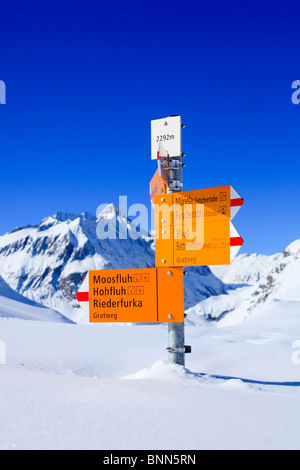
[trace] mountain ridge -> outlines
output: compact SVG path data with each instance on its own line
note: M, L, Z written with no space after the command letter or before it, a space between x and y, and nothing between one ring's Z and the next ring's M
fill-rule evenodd
M102 269L149 268L155 266L155 240L148 234L143 233L136 239L130 237L132 229L131 220L120 214L117 208L111 204L96 216L86 212L75 214L59 212L44 218L39 225L20 227L0 237L0 274L8 285L17 292L30 299L57 311L76 322L79 318L79 306L76 300L76 294L88 271ZM226 293L223 282L214 275L208 267L186 268L187 274L184 279L185 309L210 296ZM110 221L116 224L117 233L128 231L129 236L125 239L99 239L97 232L99 221Z
M200 318L218 322L220 326L226 326L243 322L255 315L265 311L272 303L280 301L285 302L299 302L299 314L300 312L300 239L289 244L282 253L272 255L242 254L236 257L232 264L226 267L222 266L211 267L212 272L224 282L227 294L206 299L188 310L189 315L196 321Z

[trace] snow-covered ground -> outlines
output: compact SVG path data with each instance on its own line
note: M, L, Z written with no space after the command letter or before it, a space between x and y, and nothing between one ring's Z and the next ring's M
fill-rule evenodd
M147 253L147 266L152 264L153 250L145 241L133 251L131 246L98 246L92 235L96 222L86 215L78 218L60 215L35 227L20 229L0 239L1 276L0 281L0 449L84 449L119 450L278 449L300 449L300 239L292 243L283 252L272 256L239 255L229 267L192 268L185 277L185 297L189 300L185 322L186 344L192 346L192 354L186 354L186 368L168 364L168 328L166 324L146 325L73 323L69 318L80 318L79 309L74 316L60 306L71 302L88 269L87 260L94 260L96 268L111 267L133 267L130 263L143 262L143 253ZM101 253L106 253L103 266L96 263ZM62 239L53 234L58 226ZM70 265L73 261L77 265L72 272Z
M9 302L15 302L18 312L15 318L0 317L0 449L153 449L162 450L227 449L300 449L300 324L299 319L300 301L273 302L257 315L240 324L222 327L197 317L197 322L186 321L186 344L192 345L192 354L186 355L186 368L169 364L166 350L168 339L168 325L114 325L104 324L78 325L58 320L56 314L44 308L47 321L24 320L22 316L22 303L12 299L1 299L8 309Z

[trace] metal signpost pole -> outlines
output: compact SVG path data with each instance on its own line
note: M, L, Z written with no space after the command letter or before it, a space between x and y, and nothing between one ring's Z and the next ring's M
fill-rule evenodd
M169 362L180 365L185 366L185 343L184 326L184 322L178 323L172 323L171 321L168 325L168 342L169 358ZM182 191L182 155L180 156L171 158L170 167L170 185L171 189L167 188L167 193Z
M162 178L167 184L167 193L178 192L182 191L182 167L183 169L182 158L184 155L182 152L181 133L184 126L181 122L181 116L177 115L172 115L165 118L151 121L151 160L158 160L159 168L159 173ZM190 347L185 347L184 340L184 321L180 322L168 322L168 340L169 362L184 366L185 362L185 352L190 352ZM164 264L166 260L161 259ZM172 271L171 265L169 270ZM169 314L171 319L171 311Z

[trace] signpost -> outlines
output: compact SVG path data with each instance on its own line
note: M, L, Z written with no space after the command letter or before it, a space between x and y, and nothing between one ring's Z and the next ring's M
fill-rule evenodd
M183 322L184 318L183 293L183 275L182 268L147 268L142 269L102 270L94 270L89 272L77 295L78 302L86 305L90 322L112 323L123 322L137 323L176 322Z
M184 344L183 266L229 265L244 242L231 222L244 202L231 185L182 192L182 168L186 165L182 164L181 133L183 127L180 116L168 116L168 117L151 121L151 159L157 161L158 167L150 183L150 196L155 215L156 247L155 268L89 271L81 286L76 298L91 323L116 322L152 323L163 322L168 323L169 351L169 362L185 366L185 352L191 352L191 348Z
M181 135L183 126L181 120L181 116L169 116L164 119L160 119L151 121L151 158L157 160L160 175L165 181L167 188L167 194L182 190L182 155L182 140ZM184 334L184 323L174 323L168 324L168 340L169 362L185 366L185 354L186 350ZM164 266L168 266L166 263Z

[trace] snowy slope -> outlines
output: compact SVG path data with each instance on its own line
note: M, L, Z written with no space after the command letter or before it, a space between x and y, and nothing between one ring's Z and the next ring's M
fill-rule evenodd
M192 346L192 353L186 355L186 368L167 363L168 326L164 324L153 325L103 324L71 324L56 312L41 306L17 293L0 278L0 449L110 449L132 450L255 449L300 449L300 403L299 398L300 376L300 310L299 281L300 240L287 247L284 253L269 258L260 266L261 258L255 254L249 264L236 262L233 277L224 270L223 279L228 280L227 292L207 297L189 310L185 326L185 343ZM73 227L68 236L74 236L69 263L76 263L76 274L80 273L80 263L71 256L82 249L80 228L77 236L70 217L62 216L47 221L46 228L31 227L6 235L10 242L1 240L6 273L14 273L8 269L11 256L18 265L20 277L10 278L31 287L37 294L40 284L37 266L55 267L61 255L61 243L69 226ZM215 278L208 269L203 271L190 272L184 279L190 279L189 289L207 289L206 295L214 292ZM40 232L47 233L47 241L41 242ZM72 271L68 262L63 266L70 275ZM31 265L31 271L25 271L27 260ZM251 264L251 276L244 283ZM53 236L56 229L59 235L55 242ZM90 262L102 255L95 253ZM197 281L202 275L202 280L200 288Z
M30 300L11 289L0 276L0 318L3 319L16 318L20 319L53 322L69 322L68 319L59 313L42 305Z
M271 304L281 301L300 301L300 240L296 240L287 247L283 253L272 256L246 255L238 256L231 266L212 269L215 274L219 274L227 287L227 294L204 300L188 310L190 321L197 321L198 317L210 320L217 320L221 326L240 323L253 316L262 312Z
M269 272L277 262L278 258L280 258L282 254L277 254L270 256L258 254L242 254L237 256L229 266L211 266L210 268L212 272L226 284L253 284L260 280L260 278Z
M240 325L217 329L216 323L204 323L186 326L186 343L192 345L192 354L186 355L186 368L167 364L167 325L142 325L138 326L97 324L89 325L0 319L0 342L6 343L6 365L0 365L0 449L110 449L145 449L179 450L208 449L300 449L300 404L299 397L300 375L300 333L298 304L290 302L279 302L263 314L252 318Z
M87 213L79 215L60 213L47 217L38 225L21 228L0 237L0 274L12 289L31 299L59 312L76 322L80 316L78 303L75 298L80 286L88 271L93 269L142 268L154 267L154 242L152 237L144 236L135 240L129 236L125 239L118 239L118 233L126 229L130 232L131 228L129 220L124 218L113 205L109 205L105 210L96 217ZM212 295L216 295L226 292L222 281L212 274L208 267L199 267L187 270L193 274L185 276L184 286L185 294L185 307L187 308ZM110 239L100 240L97 235L97 227L100 220L111 220L115 218L117 229L117 239Z

